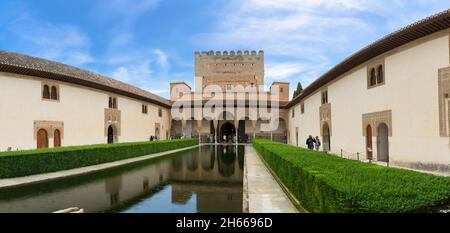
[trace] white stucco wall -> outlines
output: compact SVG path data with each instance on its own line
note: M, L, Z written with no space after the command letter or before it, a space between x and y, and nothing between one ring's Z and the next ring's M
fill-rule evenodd
M36 148L36 141L34 137L34 128L33 124L34 120L49 121L59 121L64 122L64 131L62 141L62 146L80 145L106 143L104 116L104 109L108 107L108 99L110 93L71 84L59 82L60 101L53 101L43 100L41 92L41 81L46 79L0 72L0 125L3 132L0 136L0 152L10 147L14 149L31 149ZM168 110L163 108L163 118L158 117L158 106L148 104L148 114L142 114L141 108L143 101L136 100L122 96L118 96L118 108L121 112L121 135L118 142L144 141L149 139L150 135L154 135L155 123L161 123L161 139L166 137L165 131L168 127ZM53 140L49 137L49 146L53 146Z
M304 100L304 114L301 114L301 104L295 105L295 115L293 119L291 114L289 117L289 131L292 145L296 145L296 127L299 127L298 134L298 145L306 148L306 140L309 135L320 136L320 131L319 110L321 99L320 92L319 92L312 95L308 98Z
M327 85L328 91L328 99L331 104L332 129L331 144L331 149L333 153L339 154L341 149L349 153L366 153L366 144L362 126L362 115L368 113L392 110L392 137L389 137L390 161L406 163L441 164L446 165L450 164L450 142L448 137L439 137L438 74L438 69L449 66L449 34L437 36L432 34L428 39L419 42L415 42L385 54L385 84L376 88L367 89L367 66L363 65L356 68L342 77ZM304 147L307 135L320 135L320 127L319 110L321 103L321 94L319 90L304 100L305 114L300 114L300 103L295 106L295 117L290 116L290 128L291 144L295 145L296 127L299 127L299 145ZM377 158L376 137L373 137L373 157Z

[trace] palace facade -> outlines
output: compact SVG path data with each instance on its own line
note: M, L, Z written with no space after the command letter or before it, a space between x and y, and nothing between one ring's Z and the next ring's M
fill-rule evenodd
M154 137L161 139L185 137L198 137L203 142L246 143L257 137L261 137L304 147L308 135L319 136L322 141L322 149L341 156L425 170L450 172L450 11L445 11L403 28L379 40L355 53L331 69L306 88L295 98L289 101L289 83L274 82L268 91L258 87L264 84L264 51L195 52L195 85L194 89L182 81L170 83L171 96L169 100L135 87L98 74L63 64L21 54L0 51L0 151L104 143L144 141ZM275 121L274 128L267 129L262 126Z
M289 83L273 82L268 92L264 90L264 52L234 51L210 52L195 53L195 91L184 82L174 82L170 84L172 107L172 127L171 136L176 137L199 137L201 142L240 143L249 143L254 137L265 138L287 143L288 131L288 110L280 108L289 102ZM273 127L269 126L272 121ZM268 125L265 129L264 124Z

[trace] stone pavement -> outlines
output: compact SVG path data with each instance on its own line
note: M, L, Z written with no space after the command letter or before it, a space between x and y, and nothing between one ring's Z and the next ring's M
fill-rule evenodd
M244 212L255 213L297 213L299 212L285 193L263 162L255 150L250 144L245 147L245 155L244 188Z

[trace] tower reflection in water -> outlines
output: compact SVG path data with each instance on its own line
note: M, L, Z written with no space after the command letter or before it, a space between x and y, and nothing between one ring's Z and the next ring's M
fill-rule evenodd
M196 198L196 207L198 212L242 212L242 198L243 154L244 150L234 146L203 146L191 156L174 159L171 174L172 198L172 202L186 204L190 198Z
M203 146L196 149L182 152L164 158L147 161L86 175L63 179L55 181L5 190L0 190L0 212L50 212L76 206L84 209L88 212L242 212L242 196L244 153L244 147L228 146Z

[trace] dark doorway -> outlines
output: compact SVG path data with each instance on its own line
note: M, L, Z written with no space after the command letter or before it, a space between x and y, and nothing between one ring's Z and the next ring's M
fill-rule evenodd
M236 130L233 124L229 122L227 122L223 124L220 131L220 139L217 141L221 141L223 143L229 143L233 142L233 138L235 137L236 131Z
M156 128L155 131L155 136L156 140L159 140L160 138L160 132L159 128Z
M378 161L387 162L389 162L389 131L388 127L385 123L381 123L378 127L377 147L377 157Z
M371 125L368 125L366 129L366 151L368 161L373 159L373 151L372 134L372 130Z
M323 127L322 131L323 130L322 134L323 136L323 150L326 152L330 151L331 149L330 129L328 124L326 123L324 123Z
M109 126L108 128L108 132L107 143L110 144L114 143L114 130L112 126Z

